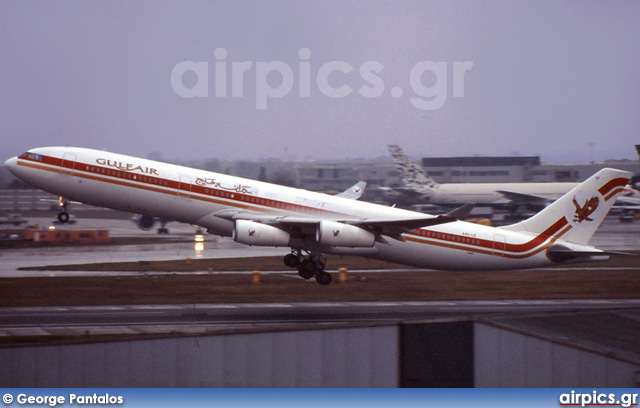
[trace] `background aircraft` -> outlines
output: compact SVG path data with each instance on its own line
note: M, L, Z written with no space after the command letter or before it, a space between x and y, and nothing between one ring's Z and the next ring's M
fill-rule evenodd
M403 186L394 188L382 187L389 198L413 204L412 208L417 208L433 205L445 207L459 205L463 203L473 203L478 207L486 207L507 209L512 217L520 217L531 211L539 211L556 199L575 187L578 183L569 182L525 183L447 183L439 184L418 164L404 154L398 145L389 145L389 151L400 174ZM629 221L633 219L632 215L640 209L640 193L629 184L618 198L615 205L616 212L621 214L622 221ZM640 145L635 146L640 158Z
M525 208L539 210L577 186L579 183L567 182L535 183L447 183L439 184L418 164L404 154L398 145L389 145L388 149L400 174L403 186L392 188L386 187L382 188L390 198L410 200L414 204L424 204L428 203L448 206L472 203L479 205L500 206L515 210L519 208Z

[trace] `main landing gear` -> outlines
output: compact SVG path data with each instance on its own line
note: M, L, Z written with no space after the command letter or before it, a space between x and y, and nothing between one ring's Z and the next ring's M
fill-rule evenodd
M304 257L300 251L294 251L284 257L284 262L286 266L293 268L297 268L299 274L302 278L307 280L312 278L315 276L317 283L323 285L327 285L331 283L332 277L328 272L324 271L325 264L324 263L319 255L309 255L308 257Z

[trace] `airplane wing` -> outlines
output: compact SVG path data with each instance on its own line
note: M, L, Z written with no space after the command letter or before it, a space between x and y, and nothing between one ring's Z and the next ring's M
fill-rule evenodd
M619 196L616 200L614 206L623 206L636 207L640 206L640 198L635 197L631 197Z
M395 196L406 199L423 199L427 200L429 196L423 192L415 189L403 187L380 187L378 188L386 193L386 194Z
M632 211L630 212L636 211L640 211L640 205L635 205L621 204L615 203L613 207L614 208L617 210L628 211Z
M363 195L365 187L368 184L364 181L359 181L358 183L343 192L336 195L338 197L357 200Z
M546 204L550 201L546 198L534 195L520 193L501 190L496 191L502 195L507 199L516 203L540 204L542 205Z
M366 229L378 235L386 235L395 239L401 239L398 235L419 228L452 222L458 219L447 215L434 216L428 215L398 219L324 219L311 217L268 215L248 211L238 210L224 210L214 214L215 216L232 221L243 220L251 221L271 225L292 232L297 232L302 233L314 231L321 221L330 221L355 226Z

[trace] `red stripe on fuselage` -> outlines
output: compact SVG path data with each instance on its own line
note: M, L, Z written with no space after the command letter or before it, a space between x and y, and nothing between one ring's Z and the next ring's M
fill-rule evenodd
M246 209L262 211L279 210L299 213L321 215L345 215L337 213L277 200L267 199L234 191L213 188L196 184L186 183L149 175L114 169L109 167L67 160L49 156L41 156L42 161L29 158L20 158L17 164L52 172L61 172L88 179L161 193L173 195L189 195L189 198ZM419 229L405 234L407 240L419 243L437 245L468 251L490 254L496 252L501 256L518 258L532 255L549 246L543 246L533 253L527 255L523 254L534 249L553 237L552 243L572 227L570 226L555 237L552 236L567 225L568 221L563 217L542 233L523 244L507 244L499 242L504 248L496 248L496 241L474 238L462 235L432 231L427 229ZM409 235L428 238L428 241L413 238ZM45 164L53 167L47 167L40 164Z
M546 230L528 242L523 244L507 244L505 250L509 252L519 253L528 251L536 247L555 235L559 231L568 224L567 218L563 217L551 226Z

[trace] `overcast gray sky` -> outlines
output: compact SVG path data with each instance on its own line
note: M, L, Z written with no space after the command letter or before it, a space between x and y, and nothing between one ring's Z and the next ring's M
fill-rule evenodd
M36 146L63 145L90 147L141 156L157 151L164 160L277 158L299 160L387 156L386 144L400 144L411 156L504 155L541 155L544 160L581 162L611 158L636 158L632 146L640 142L640 1L322 1L4 1L0 2L0 126L3 142L0 151L4 159ZM172 71L184 68L184 62L209 63L204 75L186 69L180 76L180 87L201 96L182 97L171 80ZM233 63L252 62L245 75L232 77ZM454 74L456 64L473 63L456 80ZM266 109L258 109L260 95L271 92L280 96L266 98ZM273 69L265 83L259 78L258 67ZM232 96L234 82L242 82L242 96ZM226 57L216 54L216 49L225 49ZM221 81L226 84L226 96L222 96ZM340 90L351 93L336 98Z

